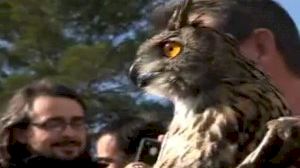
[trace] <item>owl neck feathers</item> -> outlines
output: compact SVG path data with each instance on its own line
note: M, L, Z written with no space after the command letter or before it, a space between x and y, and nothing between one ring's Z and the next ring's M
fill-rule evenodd
M213 108L217 106L216 101L215 102L206 98L203 97L206 96L208 97L208 95L199 95L196 97L192 97L180 98L178 97L173 100L174 106L174 119L183 124L182 126L186 124L190 124L191 120L192 119L196 116L202 115L204 111L208 108Z
M190 98L182 99L178 98L174 100L175 108L175 115L171 123L164 144L163 142L162 150L159 161L154 167L162 167L163 164L170 163L164 158L170 159L170 156L174 158L175 165L179 167L222 167L221 164L228 164L232 165L235 160L233 157L237 149L237 144L225 144L221 150L229 155L219 155L220 151L215 147L225 138L224 130L230 122L236 122L233 116L230 120L226 118L231 113L231 109L225 106L216 106L206 107L202 112L197 112L199 104L199 98ZM207 162L206 158L213 158L218 157L221 159L214 162ZM170 155L173 151L177 155ZM176 153L176 151L180 151L180 153ZM225 159L228 162L224 162Z
M219 87L214 87L213 89L207 90L200 92L199 91L197 95L192 96L180 97L179 96L172 99L173 103L174 103L175 109L174 111L175 115L182 115L185 117L193 117L195 113L196 114L200 114L202 112L206 109L212 107L218 107L222 102L223 101L227 91L226 90L222 85L217 86Z
M203 113L209 113L213 110L215 114L223 110L223 108L228 106L228 100L231 94L231 90L226 87L225 85L227 84L221 84L218 86L211 90L207 90L202 92L199 92L199 94L195 96L185 97L176 97L172 99L174 106L174 119L180 121L183 125L187 124L191 124L191 120L196 117L196 118L201 116L202 115L206 115Z

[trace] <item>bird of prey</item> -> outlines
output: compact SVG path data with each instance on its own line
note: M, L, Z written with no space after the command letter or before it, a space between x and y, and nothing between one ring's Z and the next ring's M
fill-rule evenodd
M233 38L212 28L207 27L196 21L188 21L189 10L192 4L191 0L184 0L173 13L168 25L163 31L141 44L137 53L137 57L130 68L130 76L133 82L139 87L150 93L169 98L174 104L174 116L167 132L157 161L153 168L232 168L238 166L259 144L267 131L266 123L281 116L288 116L290 112L279 91L273 86L268 77L263 72L256 68L254 64L240 53L237 44Z

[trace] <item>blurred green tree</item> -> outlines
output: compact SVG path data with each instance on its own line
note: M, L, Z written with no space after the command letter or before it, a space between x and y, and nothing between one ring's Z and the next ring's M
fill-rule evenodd
M33 80L44 78L49 78L76 88L83 96L89 107L89 115L91 120L104 121L108 118L126 115L137 115L166 120L170 118L170 106L152 101L142 100L144 95L131 85L126 76L127 70L139 44L147 35L149 26L147 14L155 5L155 1L149 0L39 0L7 0L0 2L0 95L1 108L16 89Z

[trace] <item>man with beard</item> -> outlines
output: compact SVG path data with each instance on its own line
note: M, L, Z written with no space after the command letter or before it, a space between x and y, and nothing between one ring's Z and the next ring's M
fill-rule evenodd
M54 168L65 167L90 167L88 168L99 167L97 163L93 162L87 151L87 133L85 119L85 106L83 102L76 93L76 92L62 85L58 85L46 80L42 80L24 87L15 94L9 102L6 111L1 118L0 122L0 167L8 168L56 167Z

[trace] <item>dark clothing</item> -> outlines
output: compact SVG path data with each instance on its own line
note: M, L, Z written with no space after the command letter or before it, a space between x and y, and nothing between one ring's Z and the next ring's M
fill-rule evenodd
M93 160L89 158L85 158L73 160L61 160L48 158L41 156L34 156L15 162L11 162L9 168L43 168L47 167L56 168L99 168L101 167L96 163L98 162L91 161Z
M28 151L24 145L20 144L15 144L9 148L10 155L12 156L11 160L9 162L9 167L7 168L49 168L47 167L56 168L104 168L107 166L103 166L99 165L95 160L94 162L88 153L88 152L85 153L80 156L76 159L72 160L63 160L50 158L38 155L33 155Z

